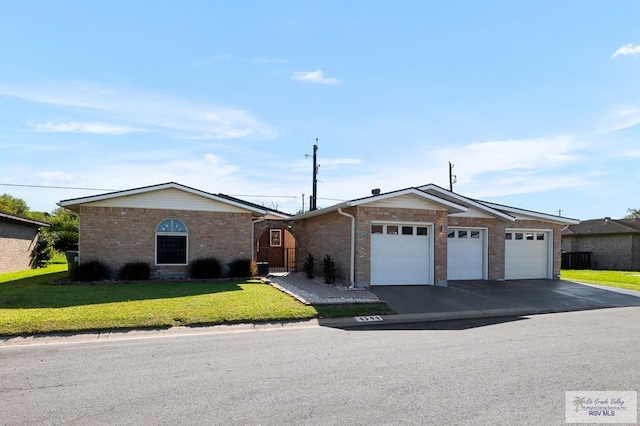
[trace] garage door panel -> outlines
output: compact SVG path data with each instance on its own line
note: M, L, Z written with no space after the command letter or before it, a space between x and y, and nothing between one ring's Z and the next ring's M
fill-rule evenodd
M507 231L505 243L505 279L544 279L549 278L549 231Z
M480 280L485 278L484 274L485 266L485 231L474 229L449 229L447 237L447 280Z
M371 285L422 285L431 284L430 233L426 235L418 235L415 227L412 235L377 233L371 235Z

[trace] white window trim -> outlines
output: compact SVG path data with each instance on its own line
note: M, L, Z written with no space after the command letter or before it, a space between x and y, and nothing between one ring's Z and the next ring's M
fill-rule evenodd
M185 233L169 232L155 232L154 237L154 241L155 251L154 255L155 259L155 266L184 266L188 265L189 259L189 233L188 229L186 225L182 220L173 218L168 218L168 219L164 219L157 224L155 228L157 231L157 228L160 224L169 219L178 220L184 227L186 231ZM185 263L168 263L158 264L158 244L157 236L185 236L186 251L185 256Z

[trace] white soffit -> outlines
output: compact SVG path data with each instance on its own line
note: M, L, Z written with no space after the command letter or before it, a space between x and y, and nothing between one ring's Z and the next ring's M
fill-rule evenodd
M365 204L370 207L402 208L432 210L449 210L440 204L437 204L427 199L413 195L402 195L398 196L374 201Z
M99 207L145 208L154 209L183 210L206 211L240 213L247 212L247 210L227 203L193 194L174 188L169 188L160 190L108 199L88 203L87 205Z
M477 218L483 218L494 219L497 217L494 215L490 214L485 211L482 211L478 209L470 207L468 211L466 212L459 213L455 213L448 215L451 217Z
M172 182L164 184L104 194L61 201L58 205L77 211L80 205L88 205L106 207L141 208L208 211L227 212L250 212L262 214L266 214L266 209L260 209L231 200L178 184Z
M458 213L467 211L467 207L463 205L450 201L414 188L402 190L383 194L352 201L349 204L353 206L362 205L372 205L383 202L392 202L396 208L412 208L414 207L404 205L399 205L394 201L388 201L394 199L400 199L399 203L402 204L403 200L407 202L410 198L405 197L411 197L411 203L415 203L415 200L422 200L422 203L427 203L433 206L437 206L437 210L445 210L451 213ZM423 207L419 207L424 209L425 204L421 204Z

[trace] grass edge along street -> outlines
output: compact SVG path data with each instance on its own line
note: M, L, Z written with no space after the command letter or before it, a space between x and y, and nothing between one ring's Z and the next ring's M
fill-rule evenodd
M391 313L387 304L362 304L319 306L307 306L290 296L259 280L179 281L111 282L92 284L51 285L50 281L61 280L67 276L67 265L54 264L45 268L0 274L0 336L68 332L146 328L167 328L175 326L210 325L236 323L303 320L319 318L371 315Z

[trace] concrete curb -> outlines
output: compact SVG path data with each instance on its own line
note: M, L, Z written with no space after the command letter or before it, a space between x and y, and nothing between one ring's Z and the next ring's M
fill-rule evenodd
M67 344L85 342L98 342L169 337L176 337L272 330L314 327L329 327L336 328L391 324L430 322L508 317L518 317L542 314L574 312L596 309L631 308L635 306L614 306L612 307L595 307L588 309L557 308L542 310L531 308L473 310L450 312L403 314L376 315L359 317L325 318L295 321L281 321L258 323L246 323L188 327L182 326L163 329L144 329L120 330L73 334L69 333L28 336L4 337L0 336L0 348L7 347L19 347L35 345Z

